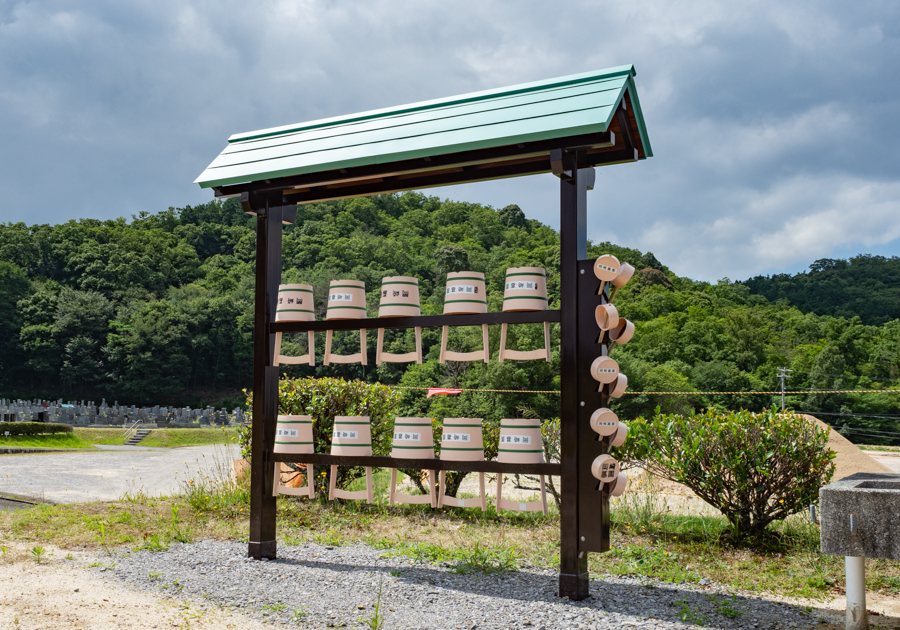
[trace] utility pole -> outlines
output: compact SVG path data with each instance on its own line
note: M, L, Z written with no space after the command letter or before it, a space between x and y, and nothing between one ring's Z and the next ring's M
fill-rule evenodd
M781 380L781 409L783 413L785 409L785 380L789 377L787 373L794 371L787 368L778 367L779 373L777 377Z

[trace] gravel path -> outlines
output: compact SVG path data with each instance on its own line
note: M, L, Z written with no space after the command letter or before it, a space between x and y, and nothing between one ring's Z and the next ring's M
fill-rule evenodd
M269 623L296 628L362 627L361 618L373 614L379 583L383 580L382 606L386 614L385 630L502 629L626 628L647 629L692 628L701 622L705 628L737 629L822 628L818 620L799 607L746 596L731 596L712 585L696 588L647 583L637 579L606 578L591 581L591 598L577 603L556 597L556 572L529 568L514 573L460 575L445 567L416 562L404 557L386 558L386 552L361 545L334 548L313 544L280 547L278 561L258 562L245 559L245 543L205 541L171 547L167 552L128 552L114 559L115 566L101 571L109 579L122 580L134 587L212 603Z
M223 465L227 472L238 450L234 445L208 445L173 449L104 450L56 453L9 455L0 456L0 492L36 497L62 503L119 499L126 493L142 489L148 496L171 495L179 489L178 477L190 476L202 471L208 473Z

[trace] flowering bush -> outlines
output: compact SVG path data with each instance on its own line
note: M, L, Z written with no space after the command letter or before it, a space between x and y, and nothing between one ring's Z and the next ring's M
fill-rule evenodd
M705 501L720 510L731 523L736 538L759 536L772 521L783 519L817 502L819 488L829 482L834 472L834 452L827 448L828 431L794 413L780 413L774 408L755 414L745 410L723 413L711 409L690 415L660 414L657 407L657 413L650 419L640 418L630 423L627 442L617 450L618 457L625 462L638 465L657 476L686 485Z

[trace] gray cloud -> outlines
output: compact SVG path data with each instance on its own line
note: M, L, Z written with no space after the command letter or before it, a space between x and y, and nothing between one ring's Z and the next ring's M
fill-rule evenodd
M816 258L860 251L899 252L900 182L898 178L900 8L891 3L665 2L429 2L404 0L253 2L156 1L122 3L98 0L81 2L8 2L0 5L0 167L4 221L55 222L86 216L106 218L207 200L210 195L191 184L233 133L629 63L638 68L637 84L656 157L641 163L604 168L591 198L590 237L651 250L679 273L706 280L801 268ZM433 194L500 205L516 202L532 217L557 225L558 183L550 176L433 190Z

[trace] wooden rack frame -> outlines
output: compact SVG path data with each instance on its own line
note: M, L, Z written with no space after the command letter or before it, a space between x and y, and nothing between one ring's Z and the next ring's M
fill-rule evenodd
M594 457L608 451L608 443L591 431L588 420L592 410L610 401L608 385L598 389L585 368L598 355L608 353L608 343L595 324L592 311L598 303L608 301L608 287L599 295L599 281L594 278L587 258L586 217L587 190L592 190L595 176L593 165L637 161L637 151L626 128L624 153L596 154L585 148L566 144L567 137L554 142L561 148L549 150L549 159L530 173L551 171L560 178L560 311L551 311L343 320L304 322L274 322L282 256L282 225L296 220L296 203L385 192L398 189L392 181L340 189L340 196L325 188L317 195L284 195L276 182L248 184L240 193L244 211L257 217L252 448L249 556L256 558L276 558L276 499L273 495L273 466L276 462L460 471L552 475L561 476L560 526L561 530L559 593L576 601L589 596L587 553L609 549L609 517L608 496L600 490L589 469ZM319 454L299 455L274 454L273 449L278 408L278 368L273 365L276 333L372 329L538 323L556 322L560 323L561 402L561 463L521 465L484 461L401 460L388 457L354 457ZM489 179L493 172L489 169L469 169L459 181ZM624 108L619 110L619 119L625 128ZM527 154L525 143L517 149ZM389 173L390 164L380 167Z

